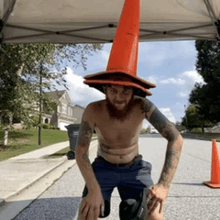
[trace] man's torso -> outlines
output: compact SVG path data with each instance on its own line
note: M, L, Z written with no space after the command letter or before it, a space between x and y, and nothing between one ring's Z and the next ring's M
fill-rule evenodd
M128 118L123 122L110 118L110 117L106 108L106 101L102 100L94 103L94 110L95 130L97 134L99 143L98 148L97 156L101 156L106 160L111 163L118 164L122 164L131 162L135 156L137 156L139 153L138 141L140 132L142 128L143 120L145 118L143 110L143 99L136 96L134 96L134 105L130 114Z

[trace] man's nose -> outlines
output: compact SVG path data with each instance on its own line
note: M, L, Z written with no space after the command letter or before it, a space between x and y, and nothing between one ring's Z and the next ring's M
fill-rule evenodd
M122 93L117 93L116 96L116 101L117 99L120 103L121 100L121 103L124 99L124 94Z

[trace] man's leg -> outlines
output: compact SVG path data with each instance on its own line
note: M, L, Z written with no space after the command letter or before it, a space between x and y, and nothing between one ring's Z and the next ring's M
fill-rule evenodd
M101 188L103 198L105 203L104 212L105 217L107 217L110 213L110 200L113 189L118 185L118 179L116 175L113 171L112 169L108 169L108 167L105 163L105 160L99 157L100 158L96 158L94 162L92 163L92 167L97 180ZM88 189L85 184L85 186L82 194L82 198L78 211L78 220L80 220L85 219L80 212L80 210L84 202L84 198L86 197L88 193Z

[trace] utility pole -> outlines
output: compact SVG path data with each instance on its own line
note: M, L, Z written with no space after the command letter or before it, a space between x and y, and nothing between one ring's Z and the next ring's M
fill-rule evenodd
M40 111L39 118L39 125L38 140L38 145L41 145L42 143L42 77L43 65L41 61L40 66L40 98L39 103L40 107L39 111L40 109L39 113Z
M185 110L186 122L186 129L188 132L187 125L188 127L187 116L187 109L185 104L184 106Z

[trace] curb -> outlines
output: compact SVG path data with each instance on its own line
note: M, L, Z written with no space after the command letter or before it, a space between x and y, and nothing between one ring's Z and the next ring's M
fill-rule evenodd
M46 172L42 175L37 178L32 182L20 189L16 192L13 193L9 196L5 198L0 200L0 206L4 205L8 200L12 199L12 198L17 196L23 192L27 189L31 187L36 183L42 178L46 176L50 173L52 172L67 161L69 160L64 160L60 162L55 166L51 169ZM62 156L65 157L67 156Z
M214 139L217 141L215 142L220 142L220 139L210 138L206 138L198 136L196 136L189 134L189 137L184 137L183 135L183 138L190 138L200 140L212 141ZM191 135L191 136L190 137L190 135Z
M41 176L40 176L32 182L26 186L25 186L9 196L8 197L4 199L0 199L0 208L4 206L7 202L9 200L11 200L17 196L18 196L23 193L27 189L32 187L37 183L43 178L44 178L48 175L52 173L61 166L70 161L71 161L66 158L66 156L67 155L63 156L60 158L65 158L67 159L58 163L56 166L49 170ZM91 145L89 151L89 152L93 150L93 148L97 146L96 140L90 142ZM72 159L73 163L67 170L72 167L72 166L76 164L76 160L73 160ZM48 187L49 188L53 183ZM61 176L59 178L63 176L61 174ZM64 172L62 173L65 173L65 169ZM44 160L44 158L41 159Z

